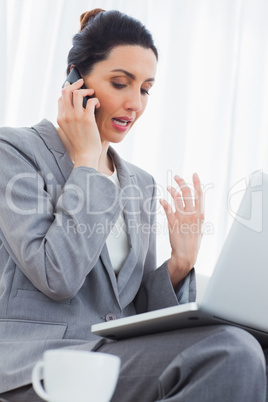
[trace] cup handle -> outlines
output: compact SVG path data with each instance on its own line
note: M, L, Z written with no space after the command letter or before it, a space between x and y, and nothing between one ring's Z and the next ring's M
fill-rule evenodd
M41 384L42 374L44 366L44 362L45 361L41 360L37 362L33 369L32 374L32 384L34 389L38 396L47 401L50 399L48 399L48 395L45 391Z

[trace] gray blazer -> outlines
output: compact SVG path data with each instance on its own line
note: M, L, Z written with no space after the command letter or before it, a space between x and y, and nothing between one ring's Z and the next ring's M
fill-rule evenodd
M174 293L167 271L166 262L156 270L156 201L154 180L148 173L122 160L113 149L109 150L117 169L121 188L117 187L108 179L93 169L85 167L73 168L73 164L61 141L55 128L49 121L45 120L31 128L1 128L0 133L0 160L1 165L0 200L0 393L30 383L32 367L47 349L67 347L95 350L104 340L91 334L91 324L174 305L195 299L195 286L193 269ZM122 208L126 219L130 248L129 253L118 276L113 271L105 241Z

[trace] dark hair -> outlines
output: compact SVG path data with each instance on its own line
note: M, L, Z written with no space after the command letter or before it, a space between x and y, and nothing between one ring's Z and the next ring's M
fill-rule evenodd
M158 53L151 34L141 22L127 15L116 10L109 11L105 11L101 9L95 9L80 15L81 30L73 38L73 46L70 51L68 57L68 62L67 75L72 65L76 66L82 76L89 74L95 63L99 62L108 58L110 51L115 47L121 45L138 45L147 49L152 49L158 60Z

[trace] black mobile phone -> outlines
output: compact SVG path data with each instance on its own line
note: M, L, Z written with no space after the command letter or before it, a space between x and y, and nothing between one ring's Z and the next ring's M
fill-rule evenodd
M79 72L76 67L73 67L71 71L64 82L62 87L64 87L67 80L70 84L72 84L82 78ZM89 98L90 100L90 96L85 96L83 99L83 107L86 108L86 105ZM83 84L81 88L82 89L86 89L86 86Z

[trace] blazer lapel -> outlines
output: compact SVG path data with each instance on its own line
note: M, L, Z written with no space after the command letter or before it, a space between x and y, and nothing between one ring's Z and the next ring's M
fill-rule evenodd
M117 169L120 185L123 191L127 201L124 207L124 214L128 233L129 247L130 247L128 255L117 277L117 286L122 308L126 306L135 296L140 285L143 272L138 269L135 275L132 275L138 261L141 243L140 245L141 237L139 236L140 220L140 201L139 203L140 190L138 186L134 172L130 170L129 166L124 162L114 150L110 146L109 151Z
M45 119L39 123L33 126L33 127L38 133L43 140L45 144L55 157L56 162L63 176L65 181L67 180L70 175L73 168L73 163L70 158L68 153L65 148L60 138L56 129L52 123Z
M117 279L115 273L112 266L109 254L108 249L105 243L100 255L100 258L104 266L108 273L117 301L120 307L120 301L119 297Z

